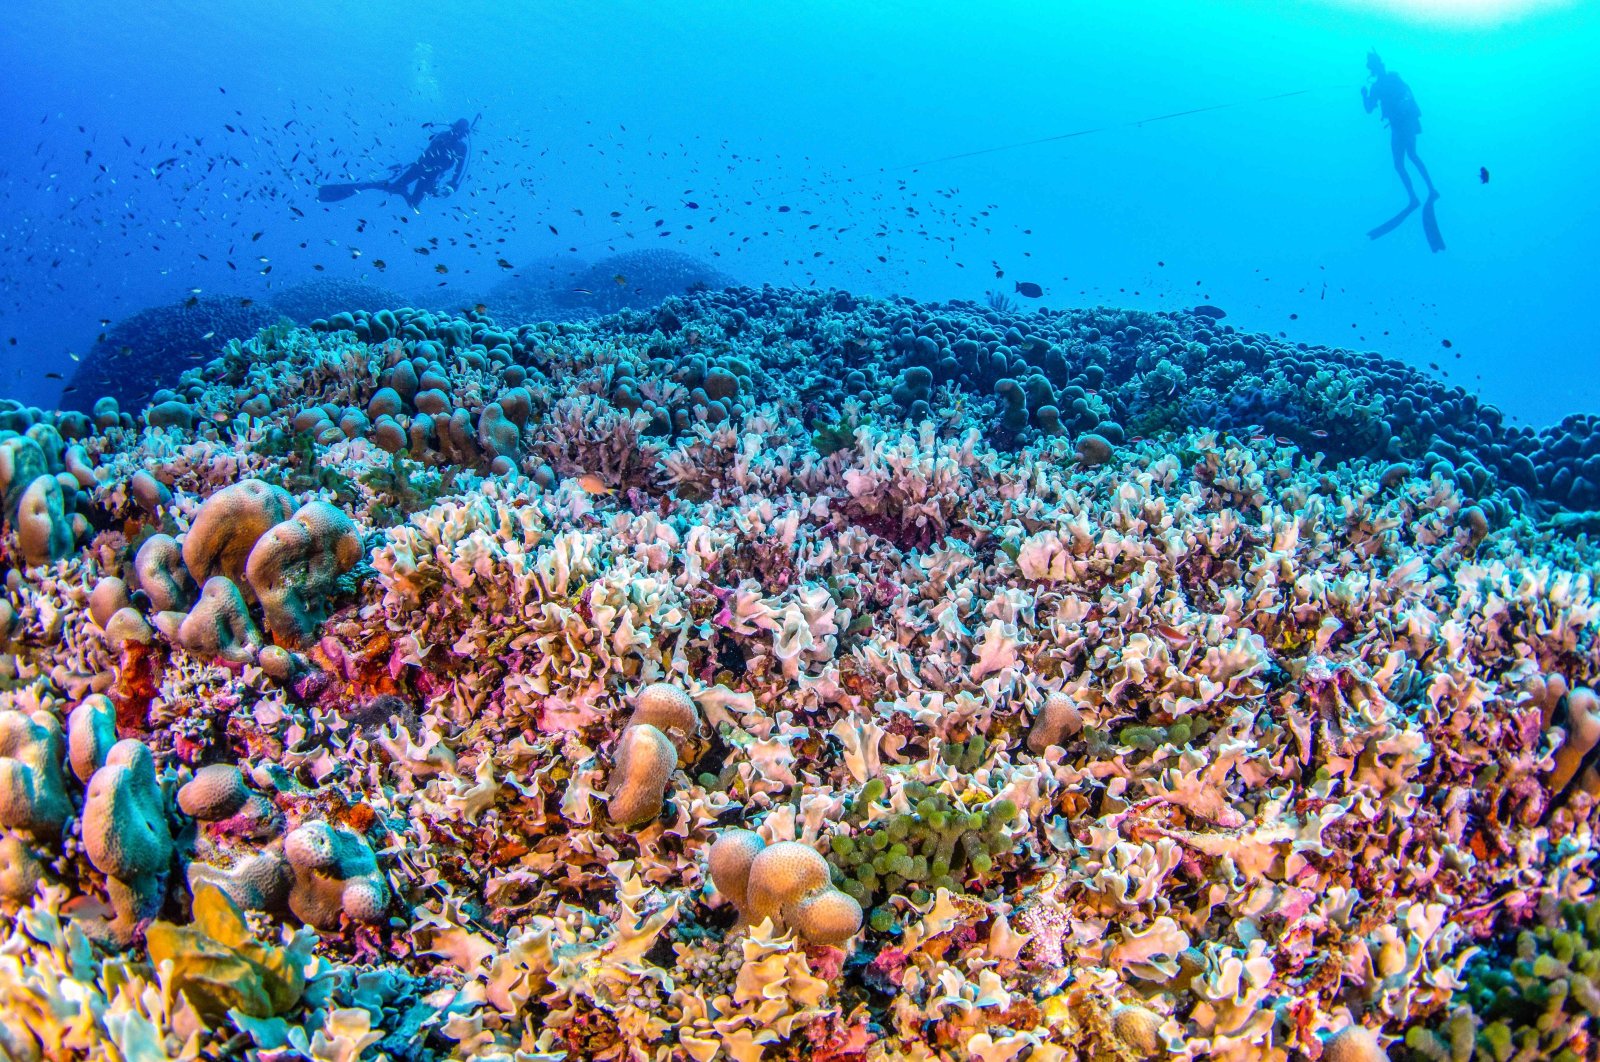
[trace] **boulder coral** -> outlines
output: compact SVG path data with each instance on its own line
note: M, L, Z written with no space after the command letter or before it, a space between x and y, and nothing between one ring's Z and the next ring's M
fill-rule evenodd
M153 610L161 612L186 610L192 603L195 595L195 584L183 562L181 547L171 536L159 533L148 536L135 555L133 569L138 588L145 593Z
M163 613L168 619L164 632L189 651L205 658L238 663L251 662L263 644L263 639L250 614L245 598L237 583L218 574L205 581L198 601L187 614Z
M1052 691L1038 710L1027 737L1027 747L1032 753L1041 754L1049 746L1060 746L1081 732L1084 725L1083 714L1070 694L1059 691Z
M254 479L246 479L213 493L200 508L182 541L182 557L190 578L203 587L213 576L224 576L246 593L251 592L245 570L249 556L259 539L275 525L289 518L294 506L292 496L282 488Z
M29 565L48 564L64 558L72 551L75 538L73 519L67 515L62 486L54 475L45 475L37 478L23 492L19 500L16 521L17 535L22 556Z
M736 903L743 923L754 924L769 919L787 926L810 944L841 945L860 930L863 917L859 903L831 885L829 865L819 852L807 845L787 841L766 845L751 831L739 830L722 833L713 845L709 857L712 876L718 891Z
M13 709L0 710L0 832L0 901L14 906L29 899L43 876L43 862L57 845L63 827L72 813L62 767L65 751L61 728L54 716L42 710L29 714Z
M288 902L293 914L320 931L337 929L343 917L354 923L376 923L384 918L391 898L388 885L369 844L361 835L321 820L315 820L299 825L285 837L282 850L292 869L293 879Z
M681 687L660 681L644 687L634 698L634 710L617 743L607 794L609 819L618 826L636 826L653 820L661 814L667 784L683 753L689 749L698 732L699 718L693 699Z
M1349 1025L1325 1040L1322 1057L1323 1062L1390 1062L1390 1057L1375 1034L1369 1029L1360 1025Z
M83 809L82 828L84 849L94 866L106 875L109 896L117 917L112 929L120 936L130 935L140 923L155 916L164 901L166 884L173 856L173 844L163 794L156 778L153 757L147 745L135 739L124 739L111 747L104 762L89 780Z
M635 724L626 728L618 742L608 788L608 817L618 826L636 826L653 820L661 814L666 786L678 761L678 750L669 737L651 724Z
M244 574L263 610L267 627L279 644L296 649L309 643L322 617L323 608L338 578L360 561L365 548L355 523L344 512L325 502L313 501L301 507L287 520L273 526L257 540L248 557Z

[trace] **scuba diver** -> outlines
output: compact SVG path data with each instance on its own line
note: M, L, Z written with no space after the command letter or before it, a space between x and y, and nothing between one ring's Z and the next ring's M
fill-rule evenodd
M476 123L461 118L447 128L434 134L419 158L408 165L391 166L388 177L380 180L329 184L319 187L318 197L321 202L336 202L350 197L361 191L378 190L402 196L414 210L426 196L447 197L460 189L470 158L470 134ZM441 183L447 172L451 177Z
M1372 81L1361 89L1365 110L1368 114L1381 107L1381 116L1390 129L1392 154L1394 167L1408 195L1408 204L1400 213L1369 232L1369 237L1375 239L1392 231L1421 204L1424 208L1424 230L1430 245L1435 252L1445 248L1438 232L1433 206L1439 195L1417 151L1417 138L1421 131L1419 107L1409 87L1396 73L1389 71L1376 51L1370 50L1365 61ZM1407 158L1414 165L1427 186L1428 196L1425 204L1419 199L1406 166Z

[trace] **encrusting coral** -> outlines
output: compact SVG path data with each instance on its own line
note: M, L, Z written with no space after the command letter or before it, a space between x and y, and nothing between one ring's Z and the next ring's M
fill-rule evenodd
M0 887L0 1051L17 1058L473 1059L984 1059L988 1061L1589 1057L1600 661L1597 556L1582 508L1600 499L1574 438L1590 421L1524 432L1469 397L1370 354L1285 346L1202 315L1086 310L1049 313L766 289L701 292L582 324L503 326L484 316L367 308L233 342L139 408L61 414L0 402ZM45 475L61 489L45 559L25 541L23 494Z

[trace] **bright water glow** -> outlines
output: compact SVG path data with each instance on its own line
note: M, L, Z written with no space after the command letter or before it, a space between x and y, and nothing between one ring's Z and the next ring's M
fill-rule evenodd
M1574 7L1576 0L1331 0L1336 4L1382 15L1439 26L1457 25L1475 27L1504 24L1530 16Z

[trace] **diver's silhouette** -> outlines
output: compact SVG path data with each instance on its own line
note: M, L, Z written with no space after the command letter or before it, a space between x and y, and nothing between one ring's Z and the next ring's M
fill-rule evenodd
M1410 89L1398 74L1388 70L1375 50L1368 52L1366 62L1372 81L1361 89L1366 113L1379 109L1391 132L1391 147L1394 167L1408 195L1408 204L1398 214L1369 232L1369 238L1376 239L1398 227L1419 205L1423 206L1424 232L1433 251L1444 250L1444 244L1439 232L1433 206L1439 195L1417 151L1417 138L1421 131L1420 110ZM1409 158L1427 186L1428 197L1425 203L1418 198L1406 164Z
M425 196L449 196L459 189L464 178L470 155L469 139L472 125L462 118L434 135L419 158L410 164L391 167L389 176L381 180L321 185L318 194L319 200L325 202L340 201L364 190L379 190L403 196L411 208L417 208ZM441 179L453 169L449 179L441 184Z

